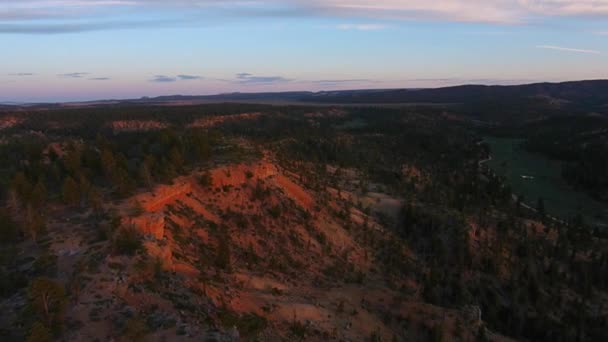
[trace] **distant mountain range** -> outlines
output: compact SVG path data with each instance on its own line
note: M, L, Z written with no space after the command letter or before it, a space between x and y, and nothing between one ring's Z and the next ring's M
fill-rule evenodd
M542 98L565 102L583 102L590 105L599 104L608 104L608 80L595 80L593 81L581 81L558 83L542 83L508 86L467 85L429 89L388 89L303 92L255 93L233 93L205 96L164 96L152 98L144 98L137 101L148 102L210 100L218 101L231 100L264 100L330 103L470 103L482 101L503 101L507 99Z
M307 92L303 91L295 92L256 93L234 93L200 96L187 96L179 95L123 100L114 100L57 104L41 104L46 107L87 106L126 104L171 105L182 105L227 102L241 102L277 104L369 105L392 104L442 104L451 105L453 110L482 120L497 121L531 119L558 114L598 113L608 116L608 80L592 80L557 83L542 83L508 86L467 85L432 89L388 89ZM0 108L8 108L11 106L0 104Z

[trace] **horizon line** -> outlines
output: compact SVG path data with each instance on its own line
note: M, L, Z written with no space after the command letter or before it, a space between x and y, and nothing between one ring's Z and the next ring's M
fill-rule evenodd
M118 98L95 98L83 100L47 101L0 101L0 105L17 107L22 106L27 106L53 104L83 104L97 102L129 101L152 100L165 97L182 97L186 98L207 97L215 97L240 94L241 95L277 94L302 93L316 94L323 93L348 92L351 91L372 91L421 90L444 89L450 88L471 86L490 87L514 87L541 84L558 84L584 82L608 81L608 78L600 78L598 79L586 79L562 81L542 81L525 83L509 84L497 84L467 83L435 87L407 87L385 88L361 88L329 90L318 90L320 91L304 90L275 91L259 92L240 92L240 91L190 95L178 94L166 94L154 96L143 95L138 97Z

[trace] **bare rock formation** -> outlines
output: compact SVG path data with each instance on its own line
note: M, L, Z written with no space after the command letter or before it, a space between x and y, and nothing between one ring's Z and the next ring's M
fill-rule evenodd
M138 197L138 201L146 212L155 212L163 208L167 204L171 202L176 198L187 193L191 192L192 187L190 181L182 181L172 185L163 185L156 188L152 194L148 193Z
M162 240L164 236L165 222L165 217L163 213L146 213L136 217L126 218L124 224L128 224L133 225L138 228L141 233L146 236L152 237L157 240Z
M172 250L171 250L170 246L166 245L162 246L155 242L151 241L144 242L144 246L146 249L149 256L153 258L157 258L161 262L163 269L170 270L173 268Z

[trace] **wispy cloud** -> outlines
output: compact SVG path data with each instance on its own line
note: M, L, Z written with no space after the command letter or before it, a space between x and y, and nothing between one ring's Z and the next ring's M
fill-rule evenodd
M94 81L104 81L111 80L111 78L107 77L96 77L92 78L89 78L89 80Z
M59 74L58 76L60 77L71 78L81 78L89 74L90 73L84 72L74 72L72 73Z
M350 30L369 31L374 31L383 30L387 28L387 26L382 24L342 24L337 26L338 29L343 30Z
M4 23L0 19L0 34L63 34L112 30L131 29L154 27L162 27L183 25L186 21L168 20L129 21L109 21L73 22L69 20L61 22L45 23L34 22Z
M195 75L180 74L180 75L173 76L161 75L155 75L150 81L150 82L161 83L170 83L180 81L202 80L204 78L203 77Z
M9 76L13 76L22 77L32 76L36 74L33 73L11 73L13 74L9 74Z
M236 75L237 83L242 84L266 84L285 83L290 82L293 80L278 76L255 76L249 73L240 73Z
M89 0L3 0L0 10L0 33L40 34L81 32L142 27L156 27L178 25L188 20L193 25L205 25L214 17L231 16L235 18L268 17L289 19L299 17L326 17L372 20L414 20L504 24L517 24L542 21L547 18L579 17L608 18L608 0L410 0L306 0L177 0L171 1L157 0L105 1ZM132 17L144 13L167 13L160 22L142 22L123 20L127 13ZM380 24L344 24L341 29L358 30L379 30L385 27ZM171 11L158 12L169 8Z
M559 51L576 53L589 54L594 54L598 55L602 53L601 52L596 50L584 49L566 47L551 45L539 45L535 48L553 50Z
M311 4L324 11L338 15L369 18L371 17L404 20L434 20L468 22L480 22L506 24L523 23L542 17L581 16L608 16L608 1L604 0L521 0L515 1L493 0L378 0L373 2L366 0L311 0Z
M199 80L204 79L200 76L194 75L187 75L181 74L183 75L177 75L177 79L178 78L181 80Z
M177 78L163 75L155 75L153 79L149 80L152 82L159 83L169 83L176 82L177 80Z

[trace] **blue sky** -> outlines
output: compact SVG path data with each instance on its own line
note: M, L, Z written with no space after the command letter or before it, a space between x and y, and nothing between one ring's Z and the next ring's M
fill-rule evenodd
M549 81L608 78L608 0L380 0L374 1L352 0L223 1L217 0L0 0L0 102L57 101L121 98L175 94L209 94L237 91L247 92L264 91L351 89L358 88L433 87L461 84L509 84Z

